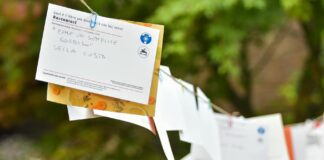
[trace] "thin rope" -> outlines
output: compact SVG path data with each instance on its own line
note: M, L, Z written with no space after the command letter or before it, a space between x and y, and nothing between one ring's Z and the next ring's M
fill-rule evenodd
M315 117L315 121L324 121L324 111L323 114L316 118Z
M80 2L84 4L88 9L91 13L95 13L96 15L96 13L84 0L80 0Z

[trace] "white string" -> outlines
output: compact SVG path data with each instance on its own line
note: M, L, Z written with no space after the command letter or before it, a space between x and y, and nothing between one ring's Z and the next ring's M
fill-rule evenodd
M95 13L96 15L96 13L84 0L80 0L80 2L84 4L90 11L91 13Z

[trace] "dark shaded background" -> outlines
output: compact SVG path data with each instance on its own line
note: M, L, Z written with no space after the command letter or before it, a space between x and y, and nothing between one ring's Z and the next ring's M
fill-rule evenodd
M279 112L283 114L285 123L300 122L320 115L324 109L324 0L178 0L99 0L93 1L89 0L89 4L98 14L109 17L138 21L156 23L165 25L165 34L162 64L170 66L172 72L176 77L184 79L202 88L214 103L224 107L227 111L238 111L246 117ZM88 12L86 8L77 0L55 0L51 1L23 0L0 0L0 89L0 159L140 159L165 159L159 140L148 131L139 127L119 121L103 118L73 122L68 122L66 107L46 101L46 84L34 80L47 6L49 2ZM180 142L176 132L170 132L173 150L178 158L189 152L189 145L184 143Z

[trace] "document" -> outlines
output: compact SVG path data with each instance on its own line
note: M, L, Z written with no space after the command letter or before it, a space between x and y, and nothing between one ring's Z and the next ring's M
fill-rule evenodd
M160 31L159 30L134 24L119 20L99 16L95 17L96 23L94 28L90 27L90 20L93 20L95 15L63 7L57 5L49 4L43 35L36 76L37 80L56 84L89 92L111 97L147 105L149 101L152 80Z
M269 145L267 153L268 157L269 160L289 160L289 157L287 148L285 140L283 126L281 114L274 114L272 115L261 116L257 117L249 118L249 122L250 121L263 124L268 126L269 141Z
M91 109L105 110L110 111L122 113L126 113L140 115L154 116L155 112L156 100L158 86L159 72L161 57L164 27L160 25L143 23L139 22L129 22L144 26L160 30L160 34L158 42L158 49L156 55L156 59L154 68L154 72L149 100L149 104L147 105L137 103L97 94L72 88L59 85L49 83L48 85L47 100L50 101L67 105L75 106L84 107Z
M267 125L259 123L248 121L244 119L225 115L215 114L215 119L219 128L221 145L221 154L222 160L270 160L267 156L268 143L270 139L268 135L269 133Z

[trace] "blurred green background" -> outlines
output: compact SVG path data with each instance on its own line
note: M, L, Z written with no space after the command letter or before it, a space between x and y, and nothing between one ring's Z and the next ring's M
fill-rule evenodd
M100 15L115 18L161 24L165 25L165 33L162 64L170 66L173 75L201 87L211 99L215 103L230 111L237 111L246 117L281 112L286 124L304 121L308 118L314 118L324 111L324 0L153 0L89 0L88 4ZM23 0L0 0L0 108L0 159L86 159L123 159L139 159L144 160L165 159L159 140L147 130L124 122L103 118L73 122L68 121L66 107L46 101L46 84L34 80L48 2L88 12L86 8L77 0L55 0L51 1ZM176 132L170 133L174 153L178 159L189 152L189 145L184 143L180 142Z

